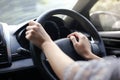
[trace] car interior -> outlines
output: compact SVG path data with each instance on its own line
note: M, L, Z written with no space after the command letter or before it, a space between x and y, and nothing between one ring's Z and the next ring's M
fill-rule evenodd
M116 7L115 4L118 6L120 5L120 0L76 0L74 5L73 5L71 9L65 8L51 8L47 10L43 10L43 13L37 13L33 14L34 16L33 18L32 15L28 15L23 16L20 14L24 19L19 18L19 20L15 18L14 23L16 20L16 24L12 24L11 22L7 22L0 20L0 79L3 80L55 80L59 80L58 78L50 66L49 61L45 56L43 52L29 41L25 38L26 27L28 26L28 22L32 20L42 24L43 27L50 36L52 39L60 48L62 50L69 56L76 61L81 60L87 61L85 59L78 55L75 51L71 42L67 37L67 35L73 32L80 32L86 35L90 42L92 51L95 54L101 57L109 56L118 57L120 56L120 14L119 16L120 9L115 10L117 9L107 10L107 9L111 8L114 2L111 1L115 1L114 7ZM28 1L32 1L31 2L30 6L35 3L36 0L27 0L26 3L28 3ZM37 1L43 3L45 4L47 0L39 0ZM108 5L111 7L107 8L102 8L107 6L104 5ZM6 20L13 20L10 18L6 18ZM1 19L6 17L1 15ZM26 10L24 9L25 10L24 14L26 14ZM7 13L7 10L6 13L12 15L11 13ZM15 17L17 16L13 14L14 18ZM2 1L0 1L0 4L2 4ZM8 3L8 0L3 1L3 2L7 1ZM18 23L17 20L21 22ZM40 15L35 15L35 14L39 14ZM58 4L60 3L56 3L54 4ZM102 7L98 7L102 5ZM95 7L97 4L97 8ZM35 7L34 10L36 10ZM23 4L22 2L21 5ZM58 62L59 64L59 59Z

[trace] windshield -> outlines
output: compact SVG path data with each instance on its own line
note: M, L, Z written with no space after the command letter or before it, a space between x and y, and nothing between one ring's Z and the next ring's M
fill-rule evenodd
M13 25L18 24L25 21L38 17L41 13L45 12L46 10L59 8L72 9L72 8L75 4L78 1L76 0L0 0L0 22L4 22L8 24L12 24Z

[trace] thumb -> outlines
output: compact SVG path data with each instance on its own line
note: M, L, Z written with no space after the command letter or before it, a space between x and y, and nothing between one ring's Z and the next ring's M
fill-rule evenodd
M74 46L77 42L76 38L74 37L76 36L70 36L70 39L72 42Z

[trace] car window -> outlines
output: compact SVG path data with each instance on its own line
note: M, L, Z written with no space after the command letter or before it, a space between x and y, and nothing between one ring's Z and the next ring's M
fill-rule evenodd
M91 20L96 27L99 31L120 31L120 0L98 0L98 1L93 7L90 12L90 16Z
M10 24L18 24L27 20L35 18L39 16L39 15L47 10L52 9L59 8L63 8L70 9L74 6L77 1L78 0L0 0L0 22L4 22Z

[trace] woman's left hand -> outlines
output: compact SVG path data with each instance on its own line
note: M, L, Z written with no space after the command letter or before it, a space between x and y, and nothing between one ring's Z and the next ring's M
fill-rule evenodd
M41 24L38 23L34 21L30 21L29 24L26 29L27 31L26 32L26 36L25 37L38 47L41 48L42 48L42 45L46 42L51 42L52 41L50 37L44 29Z

